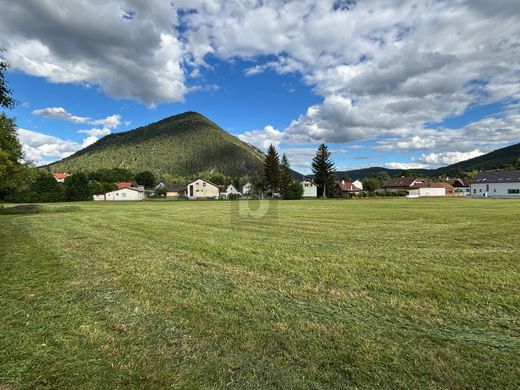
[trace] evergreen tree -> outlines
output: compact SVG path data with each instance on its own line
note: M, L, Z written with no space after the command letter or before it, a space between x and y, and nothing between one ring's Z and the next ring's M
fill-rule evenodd
M298 182L292 181L289 186L285 195L284 194L285 199L291 200L300 199L303 197L304 189L302 185Z
M312 170L315 176L314 181L321 193L322 197L326 198L332 194L334 189L335 179L334 173L335 169L334 164L330 157L331 153L326 145L322 143L319 147L312 162Z
M65 179L64 186L65 197L67 201L72 201L91 200L91 194L89 186L89 182L87 177L84 173L78 172L80 173L75 173Z
M269 195L270 193L272 198L275 192L278 192L279 188L280 180L280 163L278 154L274 146L271 144L268 149L264 163L264 188Z
M280 169L280 191L283 197L287 199L287 195L289 188L293 182L293 180L289 162L285 154L284 153L281 160Z

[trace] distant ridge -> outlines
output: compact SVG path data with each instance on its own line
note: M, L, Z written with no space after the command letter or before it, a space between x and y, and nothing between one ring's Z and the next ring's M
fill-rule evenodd
M515 168L520 169L520 143L506 147L501 148L480 156L443 167L435 169L411 169L418 175L429 177L437 177L441 175L460 176L475 170L480 171L484 170L505 169ZM352 180L363 179L372 174L385 171L391 176L401 173L404 169L392 169L381 167L371 167L367 168L344 171L337 171L336 176L340 179L345 176L349 176ZM314 175L307 175L306 177L310 178Z

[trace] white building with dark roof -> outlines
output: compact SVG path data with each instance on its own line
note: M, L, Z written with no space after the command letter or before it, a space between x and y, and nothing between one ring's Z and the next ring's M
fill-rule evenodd
M470 193L472 197L499 197L520 198L520 170L516 170L512 171L504 171L480 172L470 184Z

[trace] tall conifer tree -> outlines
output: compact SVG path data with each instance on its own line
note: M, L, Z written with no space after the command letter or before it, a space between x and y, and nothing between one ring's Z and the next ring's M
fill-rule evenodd
M322 143L319 147L314 158L312 162L312 170L315 176L314 181L320 190L322 195L326 199L327 195L332 194L335 182L334 171L335 173L335 167L333 162L330 157L331 153L326 145Z
M264 187L267 192L273 197L275 192L278 192L279 188L280 180L280 163L278 154L274 146L271 144L268 149L264 163Z
M293 181L293 178L291 173L289 161L284 153L281 160L280 169L280 190L283 197L286 198L290 187Z

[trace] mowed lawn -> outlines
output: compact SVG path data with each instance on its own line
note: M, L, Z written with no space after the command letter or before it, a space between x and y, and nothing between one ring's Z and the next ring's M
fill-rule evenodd
M344 389L349 388L475 388L516 389L520 387L520 201L481 199L371 199L367 200L282 201L255 203L226 201L113 203L78 202L81 211L24 215L0 215L0 388L210 388Z

